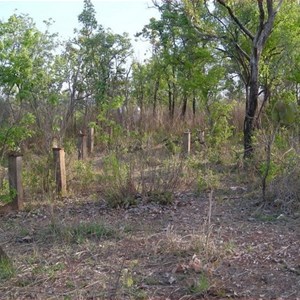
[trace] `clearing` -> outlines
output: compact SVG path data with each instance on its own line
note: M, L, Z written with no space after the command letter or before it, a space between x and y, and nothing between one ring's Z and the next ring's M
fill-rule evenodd
M228 190L214 193L211 203L207 192L198 195L187 192L177 193L172 205L160 205L156 203L142 202L136 206L126 209L113 209L106 206L100 195L94 194L43 205L30 210L2 217L0 221L0 243L8 255L12 258L14 267L2 268L0 276L0 299L7 299L234 299L300 299L300 216L289 216L281 215L273 209L258 209L256 197L250 197L245 187L232 187L228 186Z

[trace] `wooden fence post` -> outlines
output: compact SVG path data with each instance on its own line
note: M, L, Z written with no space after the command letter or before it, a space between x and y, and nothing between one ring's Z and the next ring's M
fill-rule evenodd
M183 140L183 154L184 156L188 156L190 154L191 146L191 134L189 130L188 129L185 133L184 131Z
M13 195L12 204L13 209L19 210L23 208L24 202L24 197L22 181L22 155L18 154L12 154L9 156L8 167L9 184L11 195Z
M88 149L88 153L91 154L93 153L94 149L94 127L90 127L88 133L88 137L87 141L88 147L87 145Z
M205 144L205 132L206 131L202 130L197 131L199 132L199 140L200 144Z
M57 191L61 196L65 196L67 192L66 176L65 159L65 153L63 148L59 148L57 147L53 149L54 164L55 170L56 192Z
M78 158L79 160L83 160L86 159L87 155L87 137L85 133L80 131L78 138L79 138L78 145Z

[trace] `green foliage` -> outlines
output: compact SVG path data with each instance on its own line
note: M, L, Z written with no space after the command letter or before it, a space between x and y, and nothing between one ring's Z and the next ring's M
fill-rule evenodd
M137 192L132 176L132 170L133 166L128 163L123 162L113 153L105 158L104 163L103 169L103 173L100 179L104 186L105 191L104 192L105 198L110 206L115 207L128 207L136 204L136 199L135 197Z
M31 199L39 198L43 195L47 194L49 192L54 192L55 188L54 176L52 172L52 161L53 159L51 155L39 156L31 156L27 155L26 158L22 174L24 186L31 196Z
M266 172L267 174L267 179L266 177L267 182L269 182L279 175L282 170L282 167L274 162L272 161L270 161L269 165L268 162L262 162L259 167L259 169L261 176L265 176Z
M54 132L58 132L63 123L64 109L62 85L66 78L65 65L65 61L59 54L54 54L58 45L55 35L50 34L49 31L42 33L36 27L32 19L26 15L18 15L14 14L5 22L0 22L0 43L3 48L0 57L0 84L2 97L0 99L0 105L5 109L6 113L0 123L1 128L0 141L7 145L8 151L14 148L18 148L20 143L36 133L43 138L43 143L39 143L42 147L47 144L48 135ZM49 21L48 26L52 25Z
M211 124L210 133L208 137L209 142L210 142L212 147L220 146L230 138L233 134L233 126L230 125L230 120L232 115L232 111L235 104L234 102L230 103L218 102L214 102L210 107L209 123Z
M189 291L194 294L204 294L209 291L210 285L209 280L207 276L205 274L201 274L198 279L199 280L195 280L195 282L189 287Z
M169 191L153 191L148 193L147 197L149 202L155 202L162 205L169 205L173 203L174 201L174 196L173 192Z
M66 226L61 224L55 221L50 224L48 228L40 233L42 238L44 239L57 241L69 243L76 243L80 244L85 242L85 241L90 239L99 240L111 238L114 238L118 236L118 232L114 228L109 225L102 222L83 222L76 224Z
M100 239L112 237L116 237L117 233L114 228L111 227L103 223L81 223L69 229L73 240L77 242L77 243L81 243L83 242L87 239Z
M201 192L213 189L216 189L220 187L220 179L218 175L212 171L214 170L208 169L203 172L200 172L200 173L197 178L197 189L201 194Z
M5 258L0 258L0 280L2 280L4 281L9 279L16 275L16 271L10 259L3 257Z
M283 100L281 101L277 101L274 105L272 111L272 117L273 121L282 125L287 126L294 124L298 115L298 107L296 103L287 100Z
M2 144L2 151L4 152L15 151L20 150L20 147L24 141L28 138L32 137L34 133L33 126L35 122L35 118L32 113L26 113L22 118L18 124L10 125L3 125L0 132L0 144Z
M77 160L79 161L75 161L74 165L75 177L80 180L81 185L84 187L84 186L88 186L90 183L94 181L95 174L94 173L91 162L84 161L82 160Z
M0 187L0 203L8 203L12 201L16 196L16 191L11 189L10 189L8 180L3 179L2 184Z

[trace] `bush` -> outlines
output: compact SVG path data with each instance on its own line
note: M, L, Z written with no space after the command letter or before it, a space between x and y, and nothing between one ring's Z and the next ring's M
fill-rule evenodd
M292 170L287 169L284 174L279 176L273 180L270 184L270 196L274 205L278 206L283 212L289 213L300 212L300 184L299 186L300 178L300 169L299 164L291 169Z

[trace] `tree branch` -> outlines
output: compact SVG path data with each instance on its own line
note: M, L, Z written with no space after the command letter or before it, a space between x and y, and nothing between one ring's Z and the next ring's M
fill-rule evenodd
M257 0L258 4L259 10L260 26L259 24L260 32L263 29L265 17L265 14L263 6L263 0ZM269 4L269 1L268 2ZM269 14L269 11L268 12Z
M232 10L231 7L226 4L224 0L217 0L217 2L221 5L226 8L230 16L238 26L244 34L250 38L252 40L254 39L254 35L245 27L235 15Z

